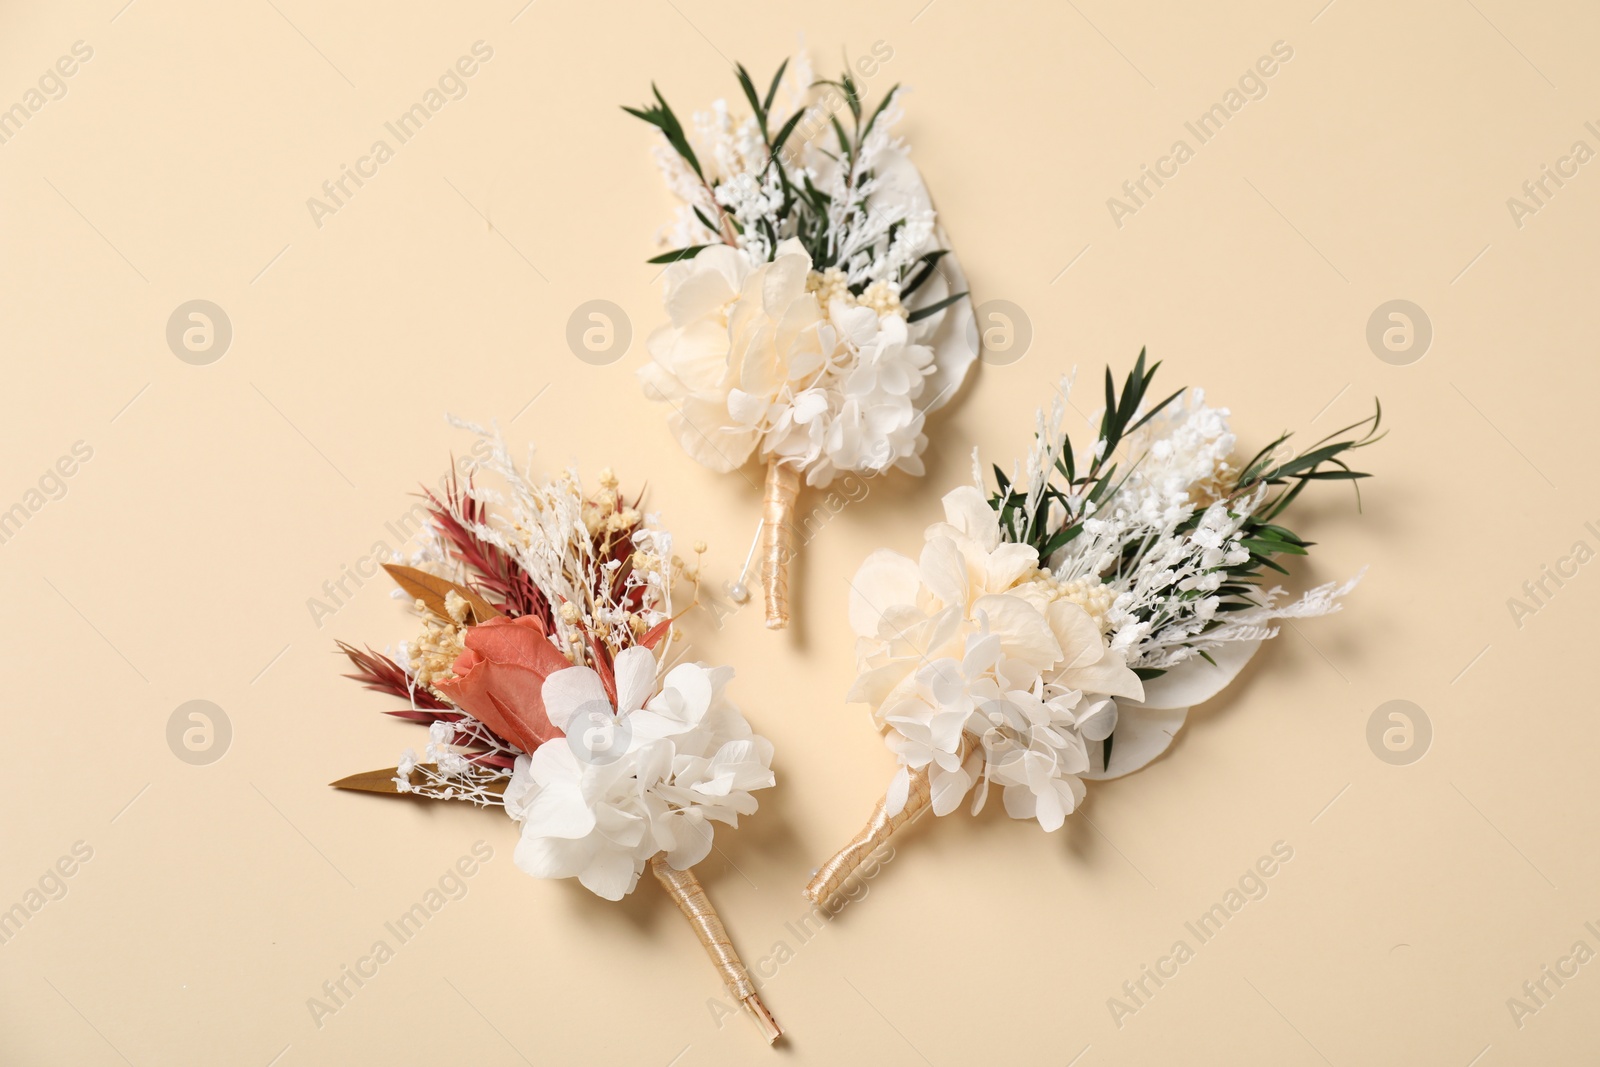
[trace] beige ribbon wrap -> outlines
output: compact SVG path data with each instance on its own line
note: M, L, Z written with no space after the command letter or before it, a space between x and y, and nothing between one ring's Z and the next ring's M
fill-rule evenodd
M664 853L652 857L651 867L654 874L690 922L729 991L751 1012L768 1043L772 1045L783 1032L765 1006L738 955L721 920L692 870L675 870L667 861Z
M800 485L799 469L773 460L768 466L763 495L761 540L762 548L762 575L766 609L766 626L770 629L783 629L789 622L788 593L789 565L794 553L794 538L791 520Z
M928 769L910 770L910 783L906 803L900 812L892 816L886 813L884 798L879 800L867 825L842 849L821 867L804 890L805 896L816 904L825 906L870 854L886 843L897 829L918 817L931 807L931 789Z

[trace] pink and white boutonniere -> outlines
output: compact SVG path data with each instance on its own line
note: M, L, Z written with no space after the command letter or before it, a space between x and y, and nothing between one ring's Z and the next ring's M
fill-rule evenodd
M692 571L673 551L672 537L624 496L610 471L602 472L597 491L586 491L575 471L542 481L514 462L496 435L490 448L466 483L427 497L434 543L413 566L386 566L421 616L421 632L392 656L341 644L362 684L406 701L395 716L429 725L429 740L422 758L409 750L395 767L341 779L336 787L393 795L468 802L501 809L521 827L514 862L536 878L572 878L600 897L616 901L633 891L647 866L689 919L731 993L749 1009L770 1043L780 1034L691 867L710 853L717 823L732 828L758 808L754 792L773 786L772 744L756 733L728 696L733 670L674 659L673 585ZM478 485L478 476L500 483L495 492Z

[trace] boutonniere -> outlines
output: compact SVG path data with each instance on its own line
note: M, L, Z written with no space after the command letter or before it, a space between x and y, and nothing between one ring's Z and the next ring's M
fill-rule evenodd
M820 869L805 891L814 902L825 903L864 859L901 827L929 810L943 817L968 800L975 815L996 788L1007 814L1055 831L1085 797L1085 781L1121 777L1147 765L1168 748L1191 707L1210 699L1231 682L1280 622L1333 612L1359 578L1318 586L1292 599L1270 581L1282 558L1306 555L1311 545L1281 523L1284 511L1313 483L1366 478L1349 465L1350 453L1378 440L1381 411L1296 453L1284 434L1246 462L1236 464L1227 410L1211 407L1200 390L1180 390L1157 402L1147 394L1155 374L1142 353L1119 394L1108 369L1103 410L1089 447L1076 450L1062 427L1070 381L1063 382L1048 418L1038 413L1036 444L1021 469L995 470L992 490L975 458L974 482L944 496L945 521L929 526L917 560L883 549L869 556L851 582L850 623L857 636L858 676L847 699L868 704L900 767L863 831Z
M513 461L499 437L484 433L491 446L464 483L453 479L443 494L426 493L433 544L409 566L386 566L420 616L420 632L393 656L340 643L360 683L406 702L392 714L429 727L424 755L408 751L397 766L339 780L336 787L401 796L463 801L500 809L521 827L514 863L536 878L575 878L591 893L615 901L633 891L647 866L690 921L731 993L752 1012L770 1043L780 1034L692 869L710 851L717 822L732 827L758 807L754 792L774 785L771 743L757 734L728 696L733 669L675 658L673 585L694 573L673 551L672 537L604 470L596 490L586 490L575 470L545 481Z
M816 80L804 55L781 67L762 92L742 66L735 68L743 100L731 105L719 100L685 126L658 90L645 107L625 109L660 132L655 158L680 206L663 255L666 323L649 336L650 361L639 373L648 397L668 405L671 430L690 457L716 472L734 472L753 458L766 467L759 543L768 628L782 628L788 622L788 565L795 551L791 522L801 485L823 488L842 472L922 474L926 416L954 396L978 352L977 331L965 279L905 144L894 136L902 93L896 85L869 107L860 83L847 72L835 80ZM745 596L742 573L734 596Z

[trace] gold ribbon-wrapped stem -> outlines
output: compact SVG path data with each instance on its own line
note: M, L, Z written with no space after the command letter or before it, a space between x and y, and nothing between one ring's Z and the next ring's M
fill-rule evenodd
M762 510L762 576L766 607L766 626L770 629L783 629L789 622L788 593L789 565L793 555L793 531L791 522L800 484L799 470L773 459L769 464L765 481Z
M892 816L886 812L885 799L878 800L869 823L842 849L822 866L804 890L805 896L816 904L825 906L869 855L885 844L898 828L920 816L931 804L931 787L927 767L910 771L909 789L905 805L899 813Z
M774 1042L783 1032L763 1003L733 945L724 925L692 870L676 870L668 863L664 854L658 854L651 859L651 870L689 921L728 989L752 1014L769 1044Z

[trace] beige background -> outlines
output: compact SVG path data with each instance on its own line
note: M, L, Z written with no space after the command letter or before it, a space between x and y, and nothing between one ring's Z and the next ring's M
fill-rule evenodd
M683 0L588 6L514 0L428 5L100 1L7 6L0 20L0 107L16 102L80 39L94 54L0 151L7 404L0 509L18 502L78 440L94 454L0 551L9 693L0 908L16 903L80 840L94 855L0 952L0 1061L10 1064L674 1063L1569 1064L1595 1055L1600 963L1585 966L1519 1027L1506 1003L1600 926L1591 663L1600 572L1585 566L1519 627L1506 602L1600 526L1592 450L1594 240L1600 227L1600 174L1591 162L1518 228L1505 202L1600 122L1593 8L1486 0L1199 5L899 3L766 6ZM1035 337L1020 362L984 368L935 432L927 480L888 479L825 527L803 557L796 631L767 634L755 609L690 631L707 656L738 665L737 698L777 745L780 786L700 870L752 967L785 942L795 953L764 984L790 1042L768 1054L746 1020L713 1016L720 989L686 926L650 883L619 906L513 868L514 827L495 813L334 793L329 779L386 764L423 737L340 676L332 640L402 640L412 624L375 581L317 626L306 603L362 556L467 441L441 414L500 419L553 463L615 464L683 538L710 541L709 578L733 575L756 519L757 488L688 463L631 377L660 308L647 258L669 205L647 156L648 131L618 110L658 82L684 112L734 88L727 60L767 74L804 32L823 71L882 40L894 53L869 88L909 82L907 133L980 300L1023 308ZM1004 463L1027 446L1032 409L1063 369L1126 368L1142 344L1167 363L1157 382L1204 384L1252 447L1284 427L1320 435L1383 402L1395 432L1369 453L1364 516L1337 487L1308 498L1295 526L1321 544L1299 583L1372 569L1344 613L1288 632L1145 773L1092 789L1086 809L1054 837L994 811L920 826L859 900L802 946L790 931L808 872L855 829L891 774L891 758L844 692L853 673L843 579L874 546L912 550L974 444ZM305 205L478 39L495 50L468 88L318 229ZM1119 229L1105 204L1280 39L1295 53L1250 104ZM306 1005L481 838L495 858L320 1029ZM1253 901L1119 1027L1109 1005L1279 842L1294 854ZM1419 303L1434 324L1432 349L1408 367L1380 362L1364 339L1369 314L1397 297ZM567 350L567 317L592 298L626 308L635 336L626 359L593 367ZM167 317L196 297L224 307L235 337L219 362L192 367L167 349ZM1393 767L1368 749L1368 716L1392 698L1416 702L1434 729L1425 759ZM223 707L234 732L224 759L192 767L168 750L167 719L191 698Z

